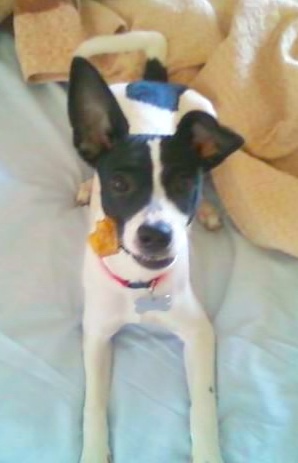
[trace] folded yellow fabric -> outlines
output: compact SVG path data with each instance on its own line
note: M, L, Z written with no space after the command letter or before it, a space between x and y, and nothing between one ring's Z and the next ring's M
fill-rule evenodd
M70 63L73 51L81 42L83 38L80 23L79 17L75 8L70 0L16 0L14 11L14 25L16 40L16 46L22 70L26 80L34 82L42 82L48 80L64 80L68 73Z
M205 64L222 40L222 35L218 27L215 11L208 0L127 0L123 1L117 0L102 0L101 3L107 6L124 19L131 30L156 30L162 33L166 37L168 44L168 50L167 65L172 80L187 81L197 73L200 67ZM177 72L180 78L176 77ZM184 73L180 73L183 69Z
M292 0L154 0L103 0L97 3L91 0L81 0L79 10L69 0L16 0L14 19L17 49L25 79L29 81L66 80L71 57L78 44L87 38L96 35L117 33L128 30L157 30L165 35L169 44L168 65L171 80L188 84L209 98L213 103L222 122L242 134L246 140L245 149L228 158L226 162L214 171L213 176L216 187L223 202L235 223L248 238L259 245L279 250L298 257L298 216L296 212L298 195L298 4ZM93 58L109 82L132 80L141 76L143 60L141 53Z
M78 10L71 0L16 0L14 8L14 26L17 51L25 81L37 83L49 81L66 81L68 77L70 62L77 47L86 39L101 34L111 34L126 31L126 24L121 18L104 6L91 0L85 0ZM107 79L111 82L117 80L122 76L128 79L132 79L141 74L142 64L139 53L125 54L119 56L107 56L99 58L94 58L94 64L98 65Z
M70 60L74 51L83 40L98 35L119 33L129 30L158 30L166 36L169 45L168 66L172 80L187 83L192 79L221 41L221 34L218 28L214 11L207 0L173 0L169 1L147 0L103 1L99 3L93 0L80 0L80 8L76 8L71 0L15 0L14 22L17 50L24 77L28 82L37 82L67 80ZM141 76L144 59L142 53L129 53L115 56L108 56L93 59L95 65L99 65L105 77L111 82L136 79Z
M298 15L298 4L287 0L239 0L233 12L232 24L228 35L212 56L205 67L191 84L214 102L221 121L239 131L246 139L245 152L232 156L214 172L213 177L220 196L232 218L245 235L259 245L283 251L298 257L298 216L295 211L298 200Z

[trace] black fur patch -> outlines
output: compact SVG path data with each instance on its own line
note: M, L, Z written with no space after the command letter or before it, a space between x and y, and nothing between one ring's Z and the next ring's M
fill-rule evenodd
M102 204L105 214L115 219L120 227L134 215L149 203L152 193L153 186L152 173L152 165L149 147L147 143L149 137L143 136L128 136L123 140L116 144L108 151L102 153L98 160L96 168L100 178L101 184L101 196ZM125 175L129 180L132 187L131 191L126 194L118 194L114 192L111 183L116 175Z
M191 219L194 214L201 195L201 190L203 181L202 176L203 174L197 154L193 148L188 144L183 143L174 136L163 137L161 144L161 161L163 166L162 177L162 183L165 189L167 197L177 206L179 210L185 214Z
M98 159L96 169L99 175L101 184L101 198L103 209L106 215L111 217L117 222L120 235L126 221L130 219L150 202L153 190L153 168L148 141L157 137L148 135L133 136L129 135L121 142L115 144L110 150L104 151ZM175 136L161 137L161 162L163 167L161 180L167 196L177 207L184 214L190 219L193 217L200 197L202 182L200 163L194 150L182 143L177 142ZM132 185L132 190L126 194L115 194L110 184L118 174L127 176Z

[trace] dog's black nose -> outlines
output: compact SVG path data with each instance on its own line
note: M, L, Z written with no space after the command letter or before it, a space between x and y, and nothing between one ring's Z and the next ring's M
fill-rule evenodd
M138 232L138 237L140 248L144 251L148 253L155 253L160 252L166 249L170 245L172 238L172 229L170 225L162 221L160 221L153 224L144 224L139 227Z

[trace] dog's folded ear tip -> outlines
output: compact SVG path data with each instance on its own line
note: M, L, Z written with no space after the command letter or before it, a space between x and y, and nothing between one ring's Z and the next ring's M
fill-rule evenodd
M229 139L225 148L225 152L228 154L231 154L242 148L245 143L245 141L243 137L239 134L229 129L227 129L229 132Z
M242 147L245 142L244 138L233 130L223 125L212 115L204 111L194 110L184 115L178 125L176 135L182 138L186 143L190 143L197 153L199 158L202 169L206 172L219 165L227 157Z
M244 146L245 144L245 140L243 136L239 134L234 134L236 135L238 140L237 147L236 149L238 149Z
M243 146L245 144L245 140L243 136L239 133L234 131L234 130L227 128L225 129L227 130L231 133L231 137L233 141L233 145L236 146L236 150L238 146L239 147Z

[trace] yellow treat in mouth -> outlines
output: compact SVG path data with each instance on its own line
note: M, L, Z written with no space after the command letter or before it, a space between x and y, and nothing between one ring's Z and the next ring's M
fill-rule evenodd
M96 254L102 257L104 257L118 253L119 248L119 244L117 232L117 226L114 220L108 217L104 218L106 219L101 220L96 223L96 230L88 236L88 241L89 243Z

